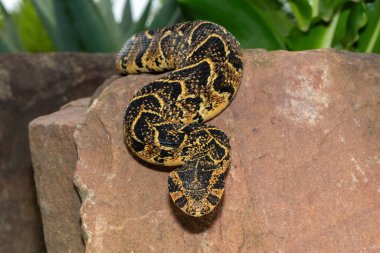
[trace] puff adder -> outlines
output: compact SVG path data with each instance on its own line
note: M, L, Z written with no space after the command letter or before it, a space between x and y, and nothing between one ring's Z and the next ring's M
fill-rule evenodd
M229 140L225 133L218 128L203 123L218 114L227 107L237 92L243 70L241 49L236 39L223 27L214 23L205 21L192 21L178 24L170 27L142 32L131 37L124 45L116 60L116 67L121 74L132 74L146 72L161 72L171 70L168 74L146 85L134 95L126 110L124 120L124 141L131 151L140 158L150 163L167 166L179 166L169 174L168 185L170 195L175 205L188 215L199 217L211 212L219 202L224 192L225 173L230 164L231 156L231 150Z

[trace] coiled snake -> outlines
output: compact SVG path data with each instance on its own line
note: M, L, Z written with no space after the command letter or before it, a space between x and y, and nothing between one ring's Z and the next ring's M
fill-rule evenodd
M178 24L170 27L142 32L131 37L124 45L116 60L116 67L121 74L131 74L145 72L158 72L173 70L166 75L148 84L136 93L127 107L124 119L124 141L131 151L140 158L150 163L168 166L180 166L171 172L168 179L168 186L170 195L176 206L189 215L199 217L211 212L219 202L224 192L225 173L230 164L231 154L229 139L220 129L203 123L220 113L223 109L227 107L237 92L242 75L242 52L238 42L225 28L211 22L203 21L192 21Z

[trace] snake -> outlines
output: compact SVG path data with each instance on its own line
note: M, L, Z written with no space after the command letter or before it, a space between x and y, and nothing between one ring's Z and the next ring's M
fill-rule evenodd
M236 38L222 26L209 21L196 20L185 22L162 28L149 30L135 34L126 41L116 58L116 69L120 75L126 75L144 73L167 73L147 84L136 92L127 106L123 122L123 135L125 144L132 154L149 163L164 166L172 166L173 170L169 173L168 188L170 196L175 205L189 216L200 217L212 212L221 200L224 192L226 173L231 163L231 146L228 136L220 129L205 123L223 111L231 102L238 90L243 71L242 50Z

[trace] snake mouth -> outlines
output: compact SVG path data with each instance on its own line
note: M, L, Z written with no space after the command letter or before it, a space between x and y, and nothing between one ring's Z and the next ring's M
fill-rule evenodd
M118 73L124 76L128 75L129 74L127 70L127 62L126 57L127 57L126 53L119 53L116 58L115 61L115 66Z
M120 56L116 57L115 62L115 66L118 73L122 73L122 62L120 57L118 57Z
M216 207L220 200L220 196L215 195L212 193L204 189L200 190L189 190L185 191L181 197L175 199L175 195L171 194L171 196L176 206L177 206L184 212L189 215L196 217L200 217L209 213Z
M115 66L118 73L122 75L126 75L128 74L126 70L126 62L122 60L125 58L125 55L120 53L116 56L115 61Z
M191 208L188 209L187 212L188 213L195 217L200 217L204 215L209 213L212 210L209 205L208 205L202 201L194 201L192 204Z
M219 202L220 200L221 199L211 194L207 195L203 198L198 200L193 197L193 198L188 200L190 201L182 208L181 207L182 211L183 211L189 215L196 217L200 217L205 215L211 212L216 206Z

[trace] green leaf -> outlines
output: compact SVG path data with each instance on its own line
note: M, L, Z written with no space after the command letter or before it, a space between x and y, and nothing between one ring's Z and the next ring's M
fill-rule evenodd
M172 15L171 16L170 20L167 23L167 25L173 25L177 23L183 22L184 21L183 14L181 8L176 8Z
M164 3L161 7L152 21L150 25L150 29L160 28L168 25L172 25L178 22L178 21L181 17L181 11L179 6L176 0L168 0L164 2Z
M66 2L58 0L32 0L33 5L39 16L45 28L53 42L56 48L60 51L80 51L82 48L77 34L74 28L70 17L67 11Z
M44 52L51 51L55 50L52 40L46 30L31 0L24 0L21 5L19 12L15 17L17 21L17 25L22 43L28 52Z
M125 41L127 39L134 34L138 32L144 31L146 28L146 23L149 13L150 13L152 4L152 0L149 0L141 16L137 22L133 24L133 25L127 32L125 37Z
M1 19L9 17L9 15L5 7L2 2L1 0L0 3L0 15L1 13L0 17L3 18Z
M239 1L221 0L217 1L209 0L177 0L181 5L185 17L192 20L197 19L203 19L215 22L227 28L240 42L243 47L259 48L259 47L271 50L276 49L285 49L285 39L284 34L288 32L291 24L289 19L285 18L285 16L280 17L279 13L282 9L263 9L257 5L256 6L254 1L244 0ZM278 18L273 19L274 15ZM286 27L280 29L278 27Z
M12 52L23 51L24 49L20 39L16 25L10 14L7 11L1 1L0 2L0 17L3 17L3 24L0 30L0 51L3 52Z
M363 30L359 38L357 50L360 51L370 53L368 52L380 53L380 2L379 0L367 4L367 13L368 21L367 25Z
M99 9L101 14L107 25L113 26L115 22L115 20L112 8L112 1L110 0L98 0L100 1L95 1L97 9Z
M1 20L0 27L0 52L11 52L15 50L15 49L11 47L10 39L8 34L7 33L7 17L9 17L9 15L7 11L1 1L0 2L0 22Z
M35 9L45 28L50 35L52 35L56 33L56 25L53 10L53 4L51 0L31 0L32 4L33 5Z
M361 2L360 3L354 4L350 9L350 13L347 19L347 24L346 35L344 43L346 48L350 48L359 38L359 30L364 27L367 23L367 15L365 3Z
M131 5L130 0L126 0L123 11L122 19L121 24L121 31L126 31L131 28L131 27L133 24L132 16ZM127 32L123 32L124 35Z
M72 18L69 14L68 8L66 2L58 0L53 0L52 12L55 18L53 22L55 29L50 33L53 38L53 40L60 51L85 51L81 44L79 35L73 24ZM42 2L45 0L37 0Z
M273 32L274 36L276 36L277 40L284 41L284 39L289 33L291 29L294 24L291 18L290 12L287 12L287 9L282 6L275 3L276 1L272 0L268 1L251 0L249 1L259 2L262 4L257 5L256 8L258 12L263 14L262 18L263 18ZM263 4L266 3L266 6Z
M79 42L81 46L84 51L97 52L110 52L115 51L118 47L117 42L113 40L112 36L107 28L106 23L103 18L99 10L95 4L92 0L54 0L57 1L61 1L65 4L65 8L68 16L71 20L75 31L78 35Z
M331 20L336 10L341 9L344 5L345 4L349 2L358 2L361 0L319 0L319 16L326 22Z
M111 38L110 39L115 43L113 44L118 45L118 41L120 41L121 37L121 32L118 24L115 20L115 19L112 8L112 1L110 0L99 0L101 1L97 2L97 7L100 11L101 16L104 21L109 34L110 34Z
M337 13L333 18L330 23L319 22L321 23L315 25L306 32L303 32L296 28L294 28L290 35L287 39L287 45L290 50L304 50L318 48L328 48L332 47L334 36L338 23L340 13Z
M226 0L161 0L162 6L157 10L152 10L153 0L149 1L139 20L135 22L132 19L131 0L127 0L124 7L122 20L119 25L115 22L112 10L112 0L23 0L26 6L11 14L6 11L0 0L0 51L18 51L27 50L32 52L45 50L108 52L117 50L125 40L134 33L147 29L152 29L173 24L183 20L184 15L188 20L201 19L213 21L226 27L241 43L243 47L255 48L303 50L315 48L332 47L368 52L380 52L380 0Z
M307 0L288 0L289 4L292 11L296 19L297 23L299 29L304 32L308 30L310 25L313 18L313 7L309 1Z
M342 40L343 42L346 35L347 24L349 13L350 15L350 8L344 8L344 9L340 11L339 17L336 29L333 40L332 45L333 47L341 49L345 48L343 45Z
M278 9L282 7L282 1L276 0L264 0L266 1L260 0L249 0L249 2L253 4L258 8L262 9L263 10L267 10Z

